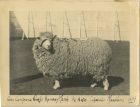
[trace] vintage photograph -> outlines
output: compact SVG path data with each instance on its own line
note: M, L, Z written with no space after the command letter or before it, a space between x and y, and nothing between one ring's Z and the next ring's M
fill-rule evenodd
M32 11L34 10L26 11L9 11L9 42L10 60L9 77L9 81L10 85L9 90L10 95L130 95L130 38L129 34L131 33L129 29L131 22L131 15L129 11L115 10L116 9L108 11L100 10L94 10L90 11L88 10L66 11L68 10L60 11Z
M0 41L1 71L1 98L2 106L12 106L16 107L23 106L54 106L97 106L109 106L107 105L116 106L139 105L140 100L139 97L139 26L139 3L132 0L71 0L26 0L16 1L12 0L13 1L0 1L1 12L0 17L0 27L1 37Z

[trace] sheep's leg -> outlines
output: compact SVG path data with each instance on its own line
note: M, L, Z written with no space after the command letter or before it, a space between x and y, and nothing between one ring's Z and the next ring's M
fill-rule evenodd
M92 81L92 85L91 83L90 87L93 88L97 86L97 82L94 78Z
M89 86L92 88L93 88L97 86L97 83L94 83Z
M60 82L57 80L55 80L54 84L53 89L57 89L60 88Z
M46 77L46 72L43 72L43 76Z
M108 90L109 86L109 83L107 78L104 80L103 81L104 90Z

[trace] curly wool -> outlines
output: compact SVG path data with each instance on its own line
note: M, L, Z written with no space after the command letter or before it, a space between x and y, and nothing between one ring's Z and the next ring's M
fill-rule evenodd
M55 38L53 41L54 54L48 51L39 44L42 42L42 41L38 39L35 40L33 47L33 54L36 62L37 68L38 66L39 71L43 73L54 77L59 79L68 78L74 75L80 75L85 76L89 74L90 75L95 79L98 81L99 81L105 78L109 73L109 67L112 56L112 52L110 46L104 41L98 38L89 39L87 40L69 39L63 38L63 39L56 37Z

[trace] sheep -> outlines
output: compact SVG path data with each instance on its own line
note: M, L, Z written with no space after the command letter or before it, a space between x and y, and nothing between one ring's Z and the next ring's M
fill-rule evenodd
M57 89L61 88L60 81L64 79L65 78L69 78L78 75L84 76L88 75L92 76L93 82L90 87L95 87L99 81L103 81L104 90L108 90L109 88L109 83L108 79L110 63L112 58L112 53L111 49L109 45L106 41L102 40L99 38L90 38L86 40L75 39L67 38L61 38L48 32L44 32L40 34L40 35L35 41L32 49L35 61L37 66L39 70L44 76L48 75L53 77L55 79L53 89Z

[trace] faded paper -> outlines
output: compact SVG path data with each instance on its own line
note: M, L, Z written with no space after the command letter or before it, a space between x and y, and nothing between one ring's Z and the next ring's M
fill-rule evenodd
M87 105L91 106L96 105L138 105L139 103L139 50L139 3L135 1L119 2L107 1L109 2L79 1L74 1L70 2L62 1L9 1L0 1L0 13L0 17L1 25L0 23L1 39L1 54L0 52L1 60L1 91L2 106L48 106L73 105L77 106L82 105ZM50 93L47 91L46 86L42 86L42 88L37 88L41 86L35 84L43 84L38 81L40 80L30 80L30 76L38 72L33 70L28 63L29 60L23 60L27 62L23 62L16 62L18 57L14 56L14 52L16 56L16 49L20 49L22 47L22 43L15 48L17 44L13 44L16 40L13 42L10 38L10 11L17 13L27 13L31 11L35 13L38 12L37 16L38 15L42 13L47 11L54 12L54 16L52 22L54 24L56 24L56 28L55 33L60 35L60 38L63 34L62 29L59 29L59 25L60 21L58 20L61 15L57 14L67 11L69 18L72 16L70 20L72 34L73 38L79 38L79 34L78 30L80 21L78 13L79 15L83 10L86 15L86 25L88 36L98 36L104 40L109 40L113 42L116 46L124 42L128 42L128 50L126 54L125 53L126 50L120 46L120 49L124 49L124 53L122 50L122 59L127 54L129 58L122 61L127 62L128 66L123 66L123 62L117 63L118 59L112 58L116 60L116 61L112 66L118 65L118 68L112 70L112 77L116 77L111 80L113 84L117 79L118 75L123 79L120 83L115 85L108 91L104 92L103 88L97 87L92 89L87 87L67 87L63 89L54 90L49 87ZM16 17L21 25L21 27L26 35L27 36L28 30L26 25L22 26L27 21L23 19L20 20L20 15ZM116 11L119 13L120 25L120 32L117 27L114 31L114 23L117 22L117 19L114 20L114 15ZM29 78L25 78L25 80L20 82L21 81L16 80L16 85L12 84L12 80L29 76ZM66 29L64 35L68 35L64 37L68 38L69 37L68 27L66 24ZM98 27L97 26L98 12L101 12L101 15ZM22 36L17 39L23 42L24 40L27 41L25 36L23 40ZM26 49L18 55L27 55ZM119 70L119 66L123 73L119 75L120 71L117 74L117 69ZM42 94L38 91L34 91L35 89L39 89L43 90ZM29 91L25 92L26 86L33 89L29 89ZM117 50L113 54L119 55L119 49ZM38 19L35 23L41 23L40 20L42 19ZM28 67L24 69L24 64L27 63ZM127 74L123 74L124 70L128 70ZM23 67L23 71L19 71L21 66ZM121 43L119 36L119 31L121 35ZM30 36L34 33L31 31L33 33L28 37L33 38L35 36ZM95 22L90 21L92 17ZM115 34L118 36L114 36L114 32L118 32ZM83 28L83 36L84 34L84 26ZM97 89L102 90L96 92ZM18 78L15 76L19 74ZM92 92L91 94L86 91ZM42 28L40 27L41 31L44 27ZM82 92L80 94L78 90ZM17 91L13 90L20 89ZM42 80L47 82L47 80ZM17 66L19 69L16 69ZM15 58L14 60L11 58Z

